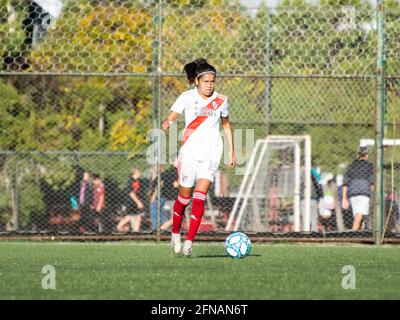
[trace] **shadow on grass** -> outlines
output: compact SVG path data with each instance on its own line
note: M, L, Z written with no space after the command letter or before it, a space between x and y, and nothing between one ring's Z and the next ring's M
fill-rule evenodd
M201 258L199 259L204 258L231 258L227 255L201 255L193 257L196 258ZM259 254L250 254L250 255L245 258L259 257L262 255Z

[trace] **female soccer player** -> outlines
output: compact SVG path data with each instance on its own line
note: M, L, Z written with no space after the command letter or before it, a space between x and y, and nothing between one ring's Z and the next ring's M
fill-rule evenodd
M233 168L235 164L232 129L228 116L228 106L227 97L214 91L217 70L204 59L198 59L184 66L184 69L190 84L195 84L196 87L181 94L170 109L171 113L162 123L163 130L168 130L169 126L185 111L185 127L178 159L179 194L174 204L171 243L174 253L182 252L185 256L190 256L192 252L192 244L199 227L204 211L204 203L209 189L219 165L223 149L223 145L220 133L220 118L229 146L229 166ZM194 186L191 216L187 239L182 248L181 243L180 229L185 210L190 200Z

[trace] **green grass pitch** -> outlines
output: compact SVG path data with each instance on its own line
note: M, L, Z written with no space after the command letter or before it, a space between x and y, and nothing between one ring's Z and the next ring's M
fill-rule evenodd
M253 244L251 255L243 259L233 259L225 256L223 243L195 243L192 257L175 256L167 243L147 243L125 242L101 243L80 243L0 242L0 299L146 299L186 300L209 299L259 300L276 299L400 299L400 247L396 246L377 247L364 245L277 244ZM46 275L41 272L44 265L54 265L56 286L55 290L42 288L42 280ZM342 281L348 274L341 271L347 264L355 267L355 289L342 289Z

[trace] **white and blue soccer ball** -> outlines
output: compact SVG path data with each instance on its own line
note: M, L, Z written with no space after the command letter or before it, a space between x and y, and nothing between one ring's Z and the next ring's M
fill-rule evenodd
M248 236L245 234L241 232L234 232L227 237L225 241L225 250L228 255L233 258L242 258L247 256L250 254L252 246L251 247L251 242Z

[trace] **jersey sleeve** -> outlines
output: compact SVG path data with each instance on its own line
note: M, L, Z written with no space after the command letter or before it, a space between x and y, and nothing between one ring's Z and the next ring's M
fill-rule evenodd
M221 117L228 117L229 111L228 113L229 106L228 102L228 98L226 98L225 101L221 107L222 108L221 113Z
M170 109L170 111L172 111L176 112L180 114L184 111L185 107L185 105L183 95L180 95L176 101L174 103Z

